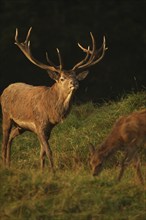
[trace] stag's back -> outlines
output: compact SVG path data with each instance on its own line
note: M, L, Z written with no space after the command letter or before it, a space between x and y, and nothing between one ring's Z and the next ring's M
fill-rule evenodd
M32 120L32 115L34 114L35 110L35 108L41 108L42 100L44 101L43 97L42 96L44 95L46 88L47 87L37 87L25 84L26 83L14 83L7 87L3 92L1 96L1 102L2 110L3 114L8 114L11 119L22 120L27 119L28 121L31 117Z

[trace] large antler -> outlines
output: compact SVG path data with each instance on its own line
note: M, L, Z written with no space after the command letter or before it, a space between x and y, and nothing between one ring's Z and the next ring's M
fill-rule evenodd
M104 56L106 50L108 49L105 44L106 44L105 41L105 37L103 37L103 42L101 48L97 50L96 47L95 41L93 36L91 32L90 33L92 41L92 49L91 51L89 45L87 49L82 46L78 43L78 46L86 53L87 53L86 57L81 61L75 65L72 69L72 70L77 71L79 70L80 71L84 69L84 70L98 63Z
M30 50L30 39L29 41L31 30L32 30L32 26L28 31L26 38L27 39L23 42L21 44L18 40L18 29L16 28L15 40L15 44L19 47L24 54L32 63L41 68L47 70L54 71L60 73L61 69L62 69L62 65L61 56L59 50L60 49L57 49L57 53L59 58L60 65L58 66L57 66L52 62L49 60L47 53L46 56L47 60L50 65L49 65L42 63L33 57Z

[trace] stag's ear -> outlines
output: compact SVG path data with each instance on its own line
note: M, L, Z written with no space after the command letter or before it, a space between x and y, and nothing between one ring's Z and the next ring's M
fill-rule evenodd
M89 146L89 151L90 155L93 155L95 153L95 149L94 145L90 143Z
M77 75L77 79L80 81L84 79L85 79L89 72L90 71L84 71L82 72Z
M49 70L47 70L48 74L50 78L56 81L58 81L60 76L59 73Z

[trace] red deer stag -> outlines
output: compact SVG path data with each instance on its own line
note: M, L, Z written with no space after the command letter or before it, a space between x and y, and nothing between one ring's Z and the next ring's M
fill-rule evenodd
M3 92L1 96L1 101L3 120L3 129L2 152L3 163L10 166L10 159L11 145L14 138L22 133L27 130L36 133L40 142L41 148L40 153L41 163L41 167L43 170L45 163L45 157L47 156L50 161L51 170L54 171L52 152L48 141L50 137L51 131L55 125L62 121L68 114L70 109L72 98L75 91L78 87L78 81L82 80L86 77L88 73L87 69L92 66L98 63L103 57L107 48L106 49L104 36L103 41L101 48L97 50L94 38L91 32L92 48L88 47L87 49L83 47L79 44L78 45L85 53L85 57L72 68L73 69L67 70L63 69L62 61L60 53L57 48L57 52L60 64L57 66L49 59L46 53L46 57L48 64L44 64L33 57L30 48L30 33L32 28L30 28L24 42L20 43L18 39L18 30L16 28L15 43L29 60L34 64L42 69L46 70L50 78L56 81L51 87L40 86L36 86L28 85L24 83L15 83L8 86Z
M108 136L98 149L95 150L94 146L92 144L89 146L90 154L89 162L92 170L93 172L93 176L97 176L101 171L107 159L119 150L123 151L125 156L123 160L122 160L120 172L118 178L119 182L120 181L123 175L125 169L131 161L133 158L135 163L134 163L137 173L139 179L142 184L144 184L144 180L141 172L140 165L140 161L139 154L142 149L146 143L146 110L142 110L133 113L128 116L124 116L119 118L114 125L109 135Z

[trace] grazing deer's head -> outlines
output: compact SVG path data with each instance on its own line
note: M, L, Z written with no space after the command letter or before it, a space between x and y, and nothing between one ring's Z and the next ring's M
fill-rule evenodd
M93 176L95 176L99 175L99 174L102 170L103 166L103 162L94 146L91 144L89 146L89 153L90 151L89 156L89 164L91 168Z
M90 143L89 149L90 153L89 158L89 163L91 167L93 174L93 176L98 176L101 171L105 164L106 166L106 161L114 155L118 151L122 151L123 155L122 161L118 161L118 164L120 164L120 171L118 176L118 180L119 182L122 178L126 168L132 161L133 160L137 175L142 185L143 183L144 185L144 179L141 170L140 156L140 152L142 151L145 146L146 142L146 109L136 111L130 114L130 115L119 117L119 119L117 119L110 132L98 149L94 149L96 148L91 144Z
M15 42L15 43L21 50L28 59L34 64L42 69L46 70L51 78L56 81L57 85L58 84L59 88L66 91L66 93L70 93L78 88L78 81L84 80L88 73L88 69L89 67L94 65L100 61L103 57L107 48L106 49L105 42L105 36L103 39L103 43L100 49L98 51L96 48L95 41L93 36L92 33L90 33L92 41L92 49L90 49L89 45L87 49L83 47L78 43L78 45L86 54L85 58L75 65L72 69L68 70L63 69L63 65L60 52L58 48L57 47L57 52L59 60L59 66L55 65L49 58L47 53L46 52L46 57L48 64L46 64L42 63L33 57L30 50L30 39L29 41L31 30L33 28L30 28L27 34L26 39L24 42L20 43L18 40L18 29L16 29Z

